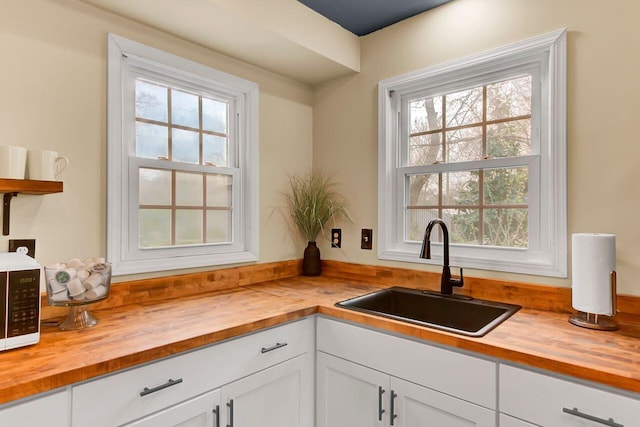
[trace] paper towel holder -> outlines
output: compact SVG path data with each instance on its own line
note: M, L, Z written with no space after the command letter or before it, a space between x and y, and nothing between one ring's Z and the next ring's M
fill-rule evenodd
M617 278L616 271L612 271L610 274L611 289L612 305L612 316L609 316L579 311L575 314L572 314L569 318L569 322L574 325L590 329L611 331L619 328L618 322L614 318L617 312Z

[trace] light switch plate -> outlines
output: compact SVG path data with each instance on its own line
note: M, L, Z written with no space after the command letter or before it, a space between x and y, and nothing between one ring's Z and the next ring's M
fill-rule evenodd
M361 238L361 249L371 250L372 248L372 244L373 230L371 229L362 229Z

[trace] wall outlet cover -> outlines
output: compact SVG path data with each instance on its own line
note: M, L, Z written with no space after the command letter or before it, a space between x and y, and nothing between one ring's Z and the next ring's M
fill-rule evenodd
M333 228L331 231L331 247L334 248L341 248L341 229L337 228Z
M9 239L9 252L16 252L24 254L29 256L35 259L35 247L36 243L35 239Z

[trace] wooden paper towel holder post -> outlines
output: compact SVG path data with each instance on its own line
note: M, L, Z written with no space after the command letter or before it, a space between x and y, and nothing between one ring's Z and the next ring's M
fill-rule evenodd
M603 315L579 311L575 314L572 314L569 318L569 322L574 325L590 329L611 331L619 328L618 322L614 318L617 312L617 281L616 272L612 271L610 274L611 289L612 305L612 316Z

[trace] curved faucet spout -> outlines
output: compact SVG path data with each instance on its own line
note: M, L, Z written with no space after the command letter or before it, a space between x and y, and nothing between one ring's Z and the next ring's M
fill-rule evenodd
M440 225L443 235L443 269L441 281L441 293L444 294L449 295L453 293L452 286L463 287L462 267L460 270L460 279L455 279L451 278L451 273L449 265L449 238L448 229L445 222L439 218L435 218L428 223L424 235L423 242L420 254L420 258L427 259L431 259L430 246L430 235L435 225Z

